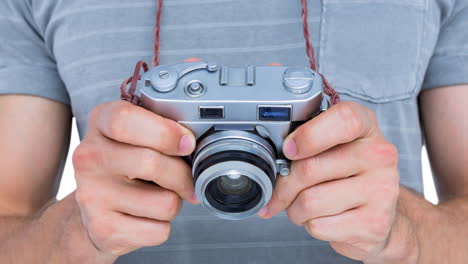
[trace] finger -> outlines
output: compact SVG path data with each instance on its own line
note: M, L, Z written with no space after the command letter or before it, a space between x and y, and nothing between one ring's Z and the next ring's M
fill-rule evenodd
M138 217L150 218L155 220L170 221L174 220L179 213L182 207L182 201L176 193L151 183L140 181L132 180L111 183L108 187L102 190L103 202L109 205L112 210Z
M180 195L183 199L192 203L197 203L194 194L194 185L191 170L187 163L178 157L167 156L148 148L141 148L128 145L120 144L120 147L113 147L113 153L112 157L108 156L107 162L115 174L125 175L130 179L140 179L153 182L166 189L171 190ZM126 162L121 162L126 159Z
M400 214L396 214L392 222L392 218L388 221L390 226L385 226L385 221L386 220L374 223L382 223L379 225L374 225L373 229L376 234L380 233L380 235L372 235L369 237L374 237L373 241L366 243L357 243L357 241L351 241L343 242L331 241L330 245L336 252L340 254L356 260L363 260L368 259L368 256L378 250L380 251L388 247L390 243L392 244L398 243L399 246L409 246L407 245L403 245L393 238L393 234L411 234L413 227L407 224L408 219ZM373 231L368 228L361 233ZM391 253L387 251L386 253Z
M80 172L80 182L89 175L93 182L97 180L95 175L98 174L104 177L125 178L132 179L137 179L154 182L164 188L175 192L185 200L194 203L198 203L194 195L194 189L193 178L189 166L180 157L167 156L161 153L148 148L129 145L118 142L105 138L99 138L96 140L85 140L74 153L74 159L75 169Z
M363 220L365 216L365 208L357 208L342 213L338 215L315 218L308 221L304 224L306 231L315 238L320 240L342 242L355 239L358 241L364 240L367 234L363 224Z
M116 212L109 212L103 215L96 210L95 212L87 211L84 218L85 224L87 227L89 236L97 248L103 251L110 252L114 255L118 256L123 255L142 247L159 245L163 243L169 238L170 232L170 224L169 222L137 217Z
M314 118L298 128L285 139L283 146L283 152L290 160L297 160L312 156L331 148L337 145L353 141L353 140L378 133L377 124L374 114L366 108L354 102L342 102L332 107L318 116Z
M123 143L150 148L169 155L175 155L184 156L190 154L195 147L195 139L191 131L174 121L159 116L147 110L124 101L118 101L105 104L98 107L92 112L90 120L90 130L94 130L109 138Z
M339 180L324 183L302 190L287 210L288 215L290 220L297 225L302 225L307 221L311 219L327 216L337 215L349 210L353 209L366 204L370 196L372 198L373 182L378 177L368 176L357 176Z
M364 242L377 242L387 237L393 223L394 213L389 213L388 208L382 208L377 205L369 205L353 209L337 215L315 218L305 222L304 226L309 234L314 237L321 240L341 242L357 241Z
M120 214L120 218L116 222L117 228L125 226L124 232L116 231L116 241L134 241L137 248L153 246L158 246L162 244L168 240L170 235L171 230L171 226L170 222L149 219L147 218L135 217L130 215ZM121 253L118 255L122 255Z
M383 143L370 143L366 141L357 141L338 146L312 157L305 159L292 162L291 175L278 178L270 201L260 216L266 218L272 217L288 207L301 191L307 188L321 183L344 178L362 173L368 170L379 168L388 168L395 167L397 163L397 151L395 147L387 142Z

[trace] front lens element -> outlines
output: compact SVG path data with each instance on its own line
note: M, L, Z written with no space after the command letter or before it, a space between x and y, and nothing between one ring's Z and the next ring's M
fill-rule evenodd
M205 191L205 196L208 202L216 209L224 212L233 213L241 213L252 209L261 201L262 193L260 186L256 182L245 176L239 175L235 175L234 177L230 176L222 176L215 179L209 183Z
M220 190L220 192L226 195L235 195L240 196L248 192L252 187L252 180L251 180L247 177L243 175L235 174L231 174L233 175L227 175L219 177L216 181L217 185L216 187Z

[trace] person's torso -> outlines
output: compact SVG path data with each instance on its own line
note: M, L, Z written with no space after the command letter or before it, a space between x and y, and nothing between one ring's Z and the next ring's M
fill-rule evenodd
M366 0L309 0L309 21L311 34L321 71L325 74L344 100L355 100L375 111L384 134L399 150L401 183L422 192L422 181L420 163L422 137L418 114L417 98L427 65L437 40L440 6L437 0ZM92 108L101 103L119 99L119 84L131 74L137 60L151 61L156 0L110 1L81 0L77 1L58 0L54 1L32 1L35 15L47 45L56 60L60 74L67 88L82 139L86 133L88 116ZM176 64L191 56L225 65L264 65L274 62L290 65L308 66L301 21L301 1L267 0L165 0L162 20L161 45L161 64ZM173 230L169 241L161 246L141 249L119 259L118 263L356 263L335 253L327 243L311 238L304 229L291 224L284 212L267 221L255 217L240 221L225 221L212 216L200 206L186 204L181 214L173 223Z

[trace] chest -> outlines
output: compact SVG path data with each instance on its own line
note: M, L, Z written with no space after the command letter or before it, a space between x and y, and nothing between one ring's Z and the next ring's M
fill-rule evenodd
M417 94L423 79L426 67L437 39L439 15L438 5L435 0L413 0L409 1L391 0L309 0L309 25L321 72L325 74L338 92L349 95L358 100L365 100L374 103L382 103L409 98ZM85 119L93 107L101 102L119 99L118 87L122 80L131 74L135 61L142 59L149 61L152 55L153 33L156 0L128 1L89 1L58 1L43 8L52 10L46 20L46 41L55 56L61 75L70 95L75 116ZM301 1L267 0L250 1L242 0L224 0L194 1L166 0L162 19L161 44L161 63L166 64L178 63L189 57L196 57L226 65L259 65L277 62L287 65L307 65L301 20Z

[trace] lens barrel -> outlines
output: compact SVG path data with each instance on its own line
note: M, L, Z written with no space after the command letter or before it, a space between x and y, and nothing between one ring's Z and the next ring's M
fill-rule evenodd
M270 143L258 135L249 132L232 130L217 132L205 138L199 143L194 155L192 170L194 178L196 195L207 209L213 214L224 219L239 220L256 214L271 198L276 175L275 153Z

